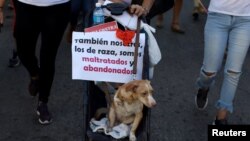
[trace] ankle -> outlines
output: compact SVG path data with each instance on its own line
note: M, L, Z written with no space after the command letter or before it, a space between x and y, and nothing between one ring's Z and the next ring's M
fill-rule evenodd
M227 110L223 109L221 109L217 112L216 119L218 120L222 120L227 119L227 114L228 114Z

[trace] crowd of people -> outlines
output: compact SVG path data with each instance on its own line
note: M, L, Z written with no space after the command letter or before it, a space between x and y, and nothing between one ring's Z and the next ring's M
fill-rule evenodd
M92 19L86 19L88 14L91 14L91 8L93 8L96 1L88 0L38 0L34 1L26 0L13 0L11 4L14 9L13 11L15 14L13 25L13 36L16 42L16 47L13 47L13 54L10 59L9 67L15 67L19 65L21 60L22 65L26 68L30 76L30 81L28 88L31 96L38 96L37 114L39 115L38 121L42 124L48 124L52 122L52 117L47 105L49 98L54 77L56 54L65 31L69 23L67 34L67 41L71 43L72 33L76 28L78 21L79 13L83 18L83 26L87 27L92 25ZM223 64L223 59L225 59L225 52L227 51L226 55L223 84L221 85L220 97L216 105L218 110L215 116L214 124L219 125L228 124L228 114L233 112L233 103L242 71L242 67L250 44L250 0L232 0L229 2L226 0L211 0L207 11L202 4L200 0L194 0L194 6L192 14L196 21L199 13L207 13L207 18L204 33L204 57L199 76L196 83L198 87L197 93L195 99L195 103L198 109L203 110L207 107L208 100L207 96L218 73ZM172 17L171 25L170 29L174 32L184 34L185 32L180 25L180 15L183 4L183 0L175 0ZM143 15L146 16L153 4L154 0L144 0L140 4L130 0L125 0L131 5L130 12L139 16ZM156 18L156 26L160 28L164 26L164 13L159 13ZM5 0L0 0L0 24L4 24L4 17L3 8L5 4ZM39 35L41 35L40 59L36 55L36 46Z

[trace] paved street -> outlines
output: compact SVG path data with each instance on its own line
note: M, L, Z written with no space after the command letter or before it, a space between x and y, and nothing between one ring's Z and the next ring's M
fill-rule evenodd
M211 90L208 97L209 99L208 107L203 111L197 110L194 104L194 99L196 91L195 82L199 74L199 70L202 63L203 53L203 30L206 18L206 15L200 15L199 21L194 22L191 15L192 11L192 1L184 1L183 10L181 16L181 27L187 32L183 35L173 33L170 29L172 9L164 14L164 28L158 29L155 35L161 48L162 55L162 59L156 67L152 83L154 89L157 106L151 110L151 141L207 141L207 125L212 123L216 110L214 105L218 97L223 76L223 69L218 75L216 84ZM1 54L0 61L0 141L81 141L83 137L83 100L82 96L84 91L82 81L71 79L71 52L70 45L63 39L57 56L55 77L49 103L49 107L53 116L54 122L47 126L43 126L38 123L36 114L37 98L30 97L27 88L29 81L29 77L27 72L22 65L16 68L8 68L8 60L11 55L11 49L15 46L12 34L12 20L13 16L12 11L8 10L6 5L5 12L5 23L0 34L0 50ZM250 102L250 89L249 85L250 79L250 54L248 53L243 69L243 71L234 103L234 113L230 115L229 122L232 124L250 124ZM152 19L152 25L155 26L155 19Z

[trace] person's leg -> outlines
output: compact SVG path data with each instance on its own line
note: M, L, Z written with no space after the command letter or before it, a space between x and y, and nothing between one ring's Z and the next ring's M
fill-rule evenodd
M14 34L16 41L18 55L21 61L24 66L28 71L30 76L30 82L28 88L29 92L31 96L36 96L38 92L39 86L39 67L38 60L36 57L36 45L37 41L40 31L40 23L39 14L37 10L34 6L29 5L16 1L16 22Z
M198 20L199 16L199 14L203 14L208 12L207 11L206 9L200 0L193 0L194 4L194 6L192 14L194 20Z
M199 6L198 10L200 14L204 14L208 12L207 11L204 6L204 4L203 6L201 2L199 5Z
M162 28L163 27L164 15L165 14L161 14L157 15L156 25L158 28Z
M199 0L193 0L194 6L195 7L199 7Z
M9 60L9 65L7 66L12 67L16 67L20 65L20 61L18 57L16 45L16 41L15 42L15 44L12 50L12 55L10 59ZM13 22L13 34L14 40L16 40L16 36L15 33L16 35L15 27L16 29L15 25L16 27L16 1L18 0L11 0L12 4L13 4L13 8L14 12L12 13L14 13Z
M175 32L183 34L184 32L185 31L180 28L180 15L183 3L183 0L175 0L175 3L173 9L173 13L171 26L171 30L174 32Z
M40 30L40 23L38 19L39 15L37 15L37 10L35 9L31 6L17 1L16 7L17 12L16 17L16 24L15 35L17 47L18 55L22 63L29 73L31 78L36 77L40 74L39 73L38 61L35 55L36 45Z
M199 14L199 0L193 0L194 6L192 14L194 20L198 20Z
M68 24L70 11L70 2L69 2L61 4L47 7L39 8L40 9L41 29L41 37L40 60L40 67L39 90L39 100L37 110L37 114L39 117L38 121L42 124L48 124L52 122L52 117L48 109L48 108L47 104L50 93L51 88L54 77L55 67L55 61L57 53L58 48L59 46L65 30Z
M233 102L235 95L235 94L242 71L242 66L248 50L250 43L250 17L235 17L231 19L232 25L232 29L229 34L228 50L226 63L224 73L224 78L221 90L220 97L216 105L219 110L218 109L217 116L218 120L225 119L226 119L228 111L229 112L233 113Z
M205 28L204 35L205 41L204 56L203 65L201 69L199 78L197 80L197 85L199 89L195 100L197 108L202 110L206 108L207 102L207 94L209 89L214 81L215 77L221 66L224 54L225 49L227 45L228 34L229 32L229 27L230 23L227 22L229 17L226 17L223 15L215 13L209 13L206 23Z
M51 86L53 81L55 68L55 61L57 53L58 48L69 20L70 8L70 3L64 3L66 4L62 4L48 7L44 8L41 12L43 12L43 17L44 21L42 23L41 41L40 60L40 80L39 101L46 103L48 102L48 98L50 94Z

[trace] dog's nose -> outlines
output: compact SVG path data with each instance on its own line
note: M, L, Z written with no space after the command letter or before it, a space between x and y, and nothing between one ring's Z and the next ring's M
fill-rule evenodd
M156 102L154 98L151 96L150 95L149 100L150 107L152 107L156 106Z
M155 101L151 103L151 107L155 107L157 103Z

